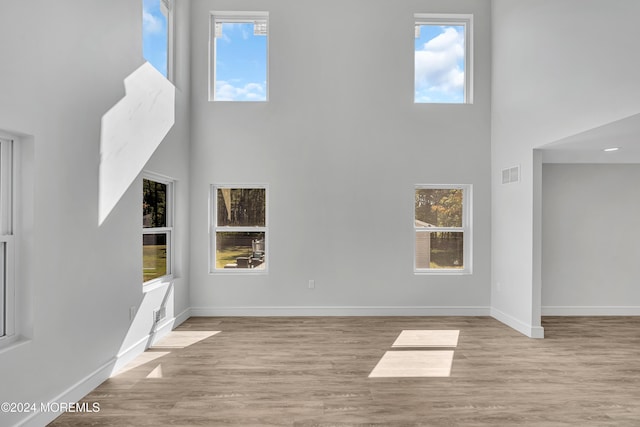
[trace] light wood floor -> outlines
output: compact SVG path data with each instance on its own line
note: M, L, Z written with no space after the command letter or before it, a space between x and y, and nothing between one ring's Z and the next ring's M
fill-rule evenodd
M84 402L100 402L100 413L66 413L50 426L361 426L640 426L640 317L548 317L543 320L546 336L544 340L529 339L493 319L484 317L309 317L303 318L191 318L176 331L221 331L188 347L154 348L148 351L165 354L108 380L85 398ZM449 378L368 378L369 374L404 329L461 330Z

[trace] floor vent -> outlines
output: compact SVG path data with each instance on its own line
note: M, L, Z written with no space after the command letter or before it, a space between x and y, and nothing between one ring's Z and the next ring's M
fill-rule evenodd
M515 166L513 167L507 168L502 170L502 184L506 184L510 183L519 182L520 176L520 166Z

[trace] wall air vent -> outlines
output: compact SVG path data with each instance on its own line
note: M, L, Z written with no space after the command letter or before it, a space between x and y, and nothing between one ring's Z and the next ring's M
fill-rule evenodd
M166 317L166 307L161 307L157 310L154 310L153 315L153 319L155 325Z
M520 176L520 166L515 166L513 167L507 168L502 170L502 184L507 184L517 182L519 182Z

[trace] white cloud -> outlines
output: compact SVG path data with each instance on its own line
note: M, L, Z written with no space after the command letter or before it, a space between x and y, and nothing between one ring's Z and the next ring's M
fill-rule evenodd
M231 43L232 41L228 34L234 32L232 33L236 33L239 31L243 40L249 39L252 35L248 28L247 23L240 23L224 22L222 25L222 39L226 41L227 43Z
M221 101L261 101L266 99L264 85L256 83L249 83L242 86L235 86L226 81L216 81L216 88L215 99Z
M415 67L416 101L420 97L430 98L429 93L436 93L453 95L462 93L464 86L464 69L457 64L463 59L465 54L464 43L464 34L451 27L446 27L442 33L425 43L422 49L415 52Z
M143 10L143 30L144 34L157 34L163 31L163 25L162 21L151 13L145 8Z

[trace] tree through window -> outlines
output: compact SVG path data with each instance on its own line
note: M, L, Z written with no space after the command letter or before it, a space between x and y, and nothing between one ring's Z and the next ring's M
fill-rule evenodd
M213 186L214 210L213 227L214 227L212 248L213 260L213 270L262 272L266 271L267 263L267 189L263 187Z
M171 274L171 238L172 226L171 209L172 185L171 181L143 178L143 198L142 202L143 226L143 282L148 282Z
M414 227L415 233L415 272L470 272L470 227L469 214L470 186L425 186L416 186L415 193Z

